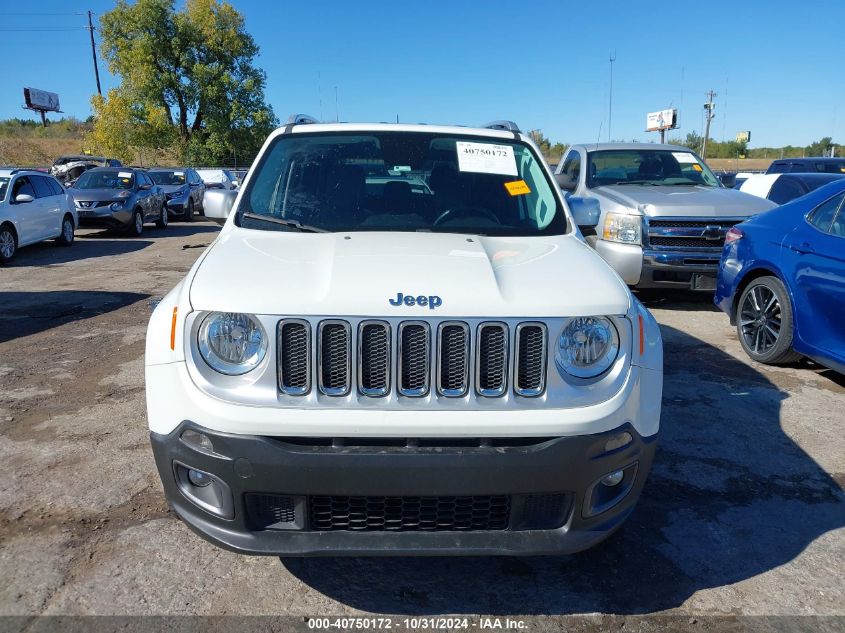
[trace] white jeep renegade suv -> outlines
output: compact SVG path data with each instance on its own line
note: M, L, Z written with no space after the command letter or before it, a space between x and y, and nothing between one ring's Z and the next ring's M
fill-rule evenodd
M175 512L204 538L240 553L289 555L456 554L529 554L573 552L592 546L616 530L633 509L648 474L656 446L662 394L662 346L658 325L617 275L586 243L576 227L597 222L597 210L577 199L564 200L536 146L509 121L478 128L388 124L321 124L298 114L268 138L240 191L208 192L205 214L226 224L183 281L160 302L150 321L146 351L146 391L152 446L166 495Z

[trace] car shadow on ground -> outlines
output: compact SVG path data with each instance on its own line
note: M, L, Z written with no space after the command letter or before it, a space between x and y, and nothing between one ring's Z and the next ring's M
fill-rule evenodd
M721 312L714 302L714 292L679 290L639 290L634 293L640 301L649 309L659 309L693 311L712 312Z
M172 221L166 228L162 229L146 224L140 238L135 238L128 236L125 230L115 229L84 229L76 234L77 241L98 240L122 240L128 242L152 238L185 237L198 234L219 232L222 227L215 223L197 221L189 223Z
M780 421L781 404L788 395L751 366L688 334L664 325L666 372L660 443L651 475L637 508L621 531L596 548L572 556L499 558L344 558L282 559L282 564L300 580L335 600L360 610L396 614L488 613L496 615L593 613L645 614L678 607L697 592L748 579L786 564L822 535L845 525L845 498L841 481L834 480L783 431Z
M100 315L148 298L149 294L129 292L64 291L12 292L0 291L0 343L41 332L67 323Z
M81 260L119 255L136 252L150 246L153 242L142 238L134 240L126 239L115 239L116 235L112 234L103 239L89 241L78 237L70 247L59 247L50 242L42 242L21 248L10 263L0 265L0 269L4 268L46 266L66 263Z

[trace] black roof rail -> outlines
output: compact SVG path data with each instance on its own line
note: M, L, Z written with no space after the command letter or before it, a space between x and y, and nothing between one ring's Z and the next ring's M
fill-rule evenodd
M485 124L481 127L489 129L502 130L508 131L516 133L520 133L521 131L516 123L512 121L508 120L497 120Z
M319 120L312 116L305 114L292 114L286 122L286 125L314 124L319 123Z

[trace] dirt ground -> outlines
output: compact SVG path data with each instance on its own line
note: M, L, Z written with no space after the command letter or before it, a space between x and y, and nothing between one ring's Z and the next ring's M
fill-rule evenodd
M317 616L370 613L405 617L446 613L509 616L576 614L646 615L674 613L690 623L703 616L845 615L845 377L806 363L780 369L755 365L746 358L727 319L703 296L650 294L643 297L664 328L666 377L660 448L640 504L622 531L594 550L563 558L325 559L285 560L239 556L214 547L193 534L167 510L150 449L145 418L143 360L145 330L151 304L177 283L218 230L205 222L148 230L137 240L97 231L79 231L76 245L65 250L48 244L21 249L15 262L0 272L0 615L71 614L239 614ZM828 630L843 629L842 617L826 621Z

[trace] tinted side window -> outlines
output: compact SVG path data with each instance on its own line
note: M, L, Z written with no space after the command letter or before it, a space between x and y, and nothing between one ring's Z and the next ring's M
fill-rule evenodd
M34 187L36 191L37 197L42 198L50 197L54 195L54 194L48 183L46 178L38 176L32 176L31 179L33 183Z
M774 184L768 196L769 199L777 204L783 204L803 195L806 193L800 183L788 177L782 176Z
M31 184L28 177L19 177L13 185L11 199L13 202L18 195L24 194L32 196L33 198L37 197L35 190Z
M560 174L557 175L558 182L566 182L576 184L578 183L581 165L580 153L574 150L569 152L564 160Z
M786 173L788 170L788 163L784 162L774 162L770 167L767 173Z
M64 190L61 186L55 179L51 178L44 178L53 192L53 195L60 195L64 194Z
M839 211L830 228L830 233L835 236L845 238L845 205L842 205L839 210Z
M822 231L829 232L837 211L842 205L845 198L845 191L819 205L812 213L809 218L809 222Z

